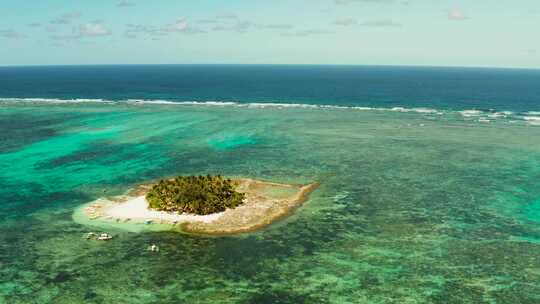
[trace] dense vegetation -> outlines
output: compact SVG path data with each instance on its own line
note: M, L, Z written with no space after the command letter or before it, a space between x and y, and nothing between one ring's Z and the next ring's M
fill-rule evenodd
M215 176L206 175L208 176L180 176L170 180L162 180L151 189L146 196L150 208L163 211L173 211L204 215L224 211L228 208L233 208L242 204L246 195L235 191L235 185L230 179L226 179L219 175Z

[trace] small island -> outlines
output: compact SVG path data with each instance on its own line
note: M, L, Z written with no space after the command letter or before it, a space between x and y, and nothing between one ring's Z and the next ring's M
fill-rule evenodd
M132 231L157 230L176 230L188 233L222 235L249 232L265 227L289 214L304 203L312 192L318 187L318 182L304 185L285 184L244 178L231 179L216 175L205 176L180 176L138 186L123 195L107 198L102 198L84 205L76 210L73 217L75 221L83 224L102 227L111 226Z

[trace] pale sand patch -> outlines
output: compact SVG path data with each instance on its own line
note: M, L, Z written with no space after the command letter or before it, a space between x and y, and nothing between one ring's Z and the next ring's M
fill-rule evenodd
M170 229L180 229L185 232L204 234L233 234L252 231L262 228L289 214L307 200L310 194L318 187L318 182L306 185L297 185L283 184L247 179L236 179L236 190L246 194L246 202L240 206L233 209L228 209L223 212L207 215L180 214L171 212L166 212L149 209L145 196L152 184L140 185L123 196L99 199L80 208L74 213L74 219L81 224L109 224L114 223L120 228L133 229L133 224L148 228L133 230L154 230L153 224L161 224Z
M219 218L224 212L207 215L202 215L182 214L159 211L153 210L148 208L148 203L145 198L145 196L137 196L119 204L115 204L108 208L104 211L105 215L117 219L124 220L129 219L135 221L144 221L149 220L163 222L196 222L198 221L206 223L210 222Z

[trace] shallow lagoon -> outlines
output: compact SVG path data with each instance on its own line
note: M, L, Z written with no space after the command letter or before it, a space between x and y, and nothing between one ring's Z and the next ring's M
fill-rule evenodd
M487 124L455 112L434 113L295 107L255 107L100 103L56 104L6 102L0 105L1 166L0 177L0 303L236 303L378 303L538 303L540 299L540 139L540 128L518 119L500 117ZM71 219L74 208L105 195L119 195L137 183L177 174L203 174L207 173L249 177L287 183L321 182L321 186L306 204L292 216L259 232L231 237L199 237L170 232L135 233L109 229L115 238L109 242L86 241L82 236L91 229L77 224ZM161 251L157 254L144 250L151 243L159 244Z

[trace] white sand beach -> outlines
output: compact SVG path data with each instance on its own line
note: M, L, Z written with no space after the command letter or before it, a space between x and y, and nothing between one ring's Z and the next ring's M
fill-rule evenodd
M176 213L159 211L149 209L145 196L139 196L135 197L127 197L127 200L119 202L109 201L102 199L84 209L89 213L99 216L104 216L112 220L139 222L145 222L150 221L160 223L166 223L199 222L208 223L217 219L223 215L224 212L207 215L180 214Z

